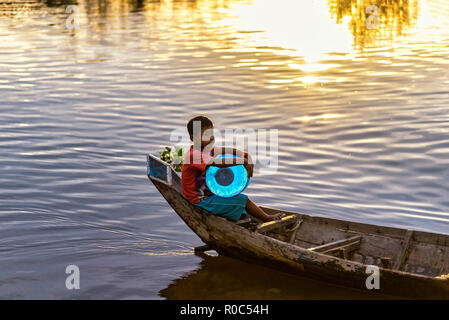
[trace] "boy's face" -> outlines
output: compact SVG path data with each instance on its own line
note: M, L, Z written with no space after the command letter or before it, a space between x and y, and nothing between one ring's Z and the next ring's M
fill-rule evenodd
M201 137L202 135L201 142L201 147L203 148L209 145L210 145L211 148L214 143L214 128L212 125L211 127L207 127L202 130Z

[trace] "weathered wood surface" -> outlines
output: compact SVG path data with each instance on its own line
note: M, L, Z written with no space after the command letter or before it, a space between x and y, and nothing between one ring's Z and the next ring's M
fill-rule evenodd
M404 240L403 246L393 267L394 270L400 270L406 258L407 251L409 250L410 242L412 238L413 234L413 231L411 230L407 230Z
M302 219L298 219L295 225L292 229L291 229L287 231L291 232L289 240L289 243L292 244L295 242L297 233L298 233L303 222L303 220Z
M360 243L360 242L362 238L361 236L354 236L356 237L351 237L347 239L340 240L325 244L317 247L309 248L309 250L317 252L327 252L344 247L351 244L356 243Z

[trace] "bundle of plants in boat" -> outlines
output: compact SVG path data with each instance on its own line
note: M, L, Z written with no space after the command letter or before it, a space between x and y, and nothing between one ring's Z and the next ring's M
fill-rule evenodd
M181 170L183 163L185 154L182 148L178 146L172 147L167 146L164 150L160 151L159 150L160 158L161 160L171 165L176 172L181 172Z

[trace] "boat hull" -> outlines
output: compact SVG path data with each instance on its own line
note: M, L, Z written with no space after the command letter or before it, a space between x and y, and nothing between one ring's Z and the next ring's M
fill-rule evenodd
M178 191L165 184L150 178L156 187L175 211L192 230L200 237L202 241L221 254L246 261L259 263L269 267L295 274L301 276L309 277L322 281L367 291L366 280L371 274L364 264L319 253L252 231L230 222L223 218L209 214L193 206L181 196ZM371 289L379 293L401 297L416 298L449 299L449 280L441 279L388 269L379 268L380 289Z

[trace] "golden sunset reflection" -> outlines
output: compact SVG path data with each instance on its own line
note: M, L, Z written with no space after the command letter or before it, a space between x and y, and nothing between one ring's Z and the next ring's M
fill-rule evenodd
M260 0L237 10L238 16L236 23L237 29L253 31L251 44L255 46L263 46L280 47L287 50L282 53L303 57L305 61L310 62L318 61L324 58L331 52L343 52L348 53L352 52L351 36L346 27L337 24L331 20L328 8L324 1L307 1L285 0L276 1L266 0Z
M428 37L430 29L439 34L446 24L449 14L443 0L312 0L308 1L288 0L250 0L246 1L228 0L215 0L179 1L111 0L107 1L91 0L63 1L56 2L44 0L27 5L23 12L12 5L9 11L2 6L2 14L19 20L25 24L33 19L32 11L36 10L40 19L37 23L51 23L71 37L64 40L70 49L79 50L78 45L96 43L153 49L157 49L150 61L158 62L167 61L173 57L204 58L210 55L211 50L224 60L224 64L213 66L218 69L228 68L226 60L232 60L231 68L247 68L251 70L268 70L282 66L288 67L292 72L285 71L287 77L268 79L268 89L302 82L306 87L318 83L341 82L345 73L352 73L352 69L346 68L342 70L345 60L364 61L363 52L367 50L380 50L385 59L378 59L377 63L390 64L408 54L409 48L404 48L403 43L419 42L424 31ZM66 5L77 4L80 29L65 29L65 20L68 15L65 11ZM7 35L2 36L11 45L20 43L25 48L29 34ZM374 29L368 26L371 13L366 9L373 4L377 5L378 15ZM126 37L124 31L137 19L144 19L144 24L136 30L128 30ZM252 53L255 58L235 60L236 54ZM373 76L395 75L395 71L382 71L372 72ZM277 55L277 59L266 59L262 57L268 53ZM49 21L42 19L46 12L52 15ZM151 65L144 68L153 69L158 67ZM130 31L133 39L128 42ZM0 32L4 28L0 22ZM158 50L164 46L167 50ZM394 66L401 66L396 61ZM176 50L182 46L183 50Z
M311 116L305 116L294 118L294 120L302 121L303 122L307 122L315 120L326 120L331 119L340 118L344 115L338 114L321 114L323 115Z
M164 23L168 27L176 25L176 21L184 21L183 29L190 29L192 37L200 26L206 24L213 28L217 26L233 28L242 41L252 41L244 46L264 44L295 52L307 61L316 61L332 52L351 52L354 47L372 44L377 40L392 40L415 27L424 27L446 22L449 9L443 0L312 0L308 1L286 0L250 0L246 1L228 0L212 0L182 1L164 0L156 1L134 0L110 0L106 1L92 0L60 1L36 0L27 2L14 1L0 4L0 15L18 18L32 17L37 14L42 17L47 12L55 11L62 13L67 5L76 5L79 9L82 25L95 29L104 29L119 24L125 24L131 12L142 11L147 18L148 25ZM371 5L376 5L379 11L378 22L374 29L368 29L366 24L368 16L366 9ZM98 17L107 19L102 24ZM83 32L82 28L76 32Z

